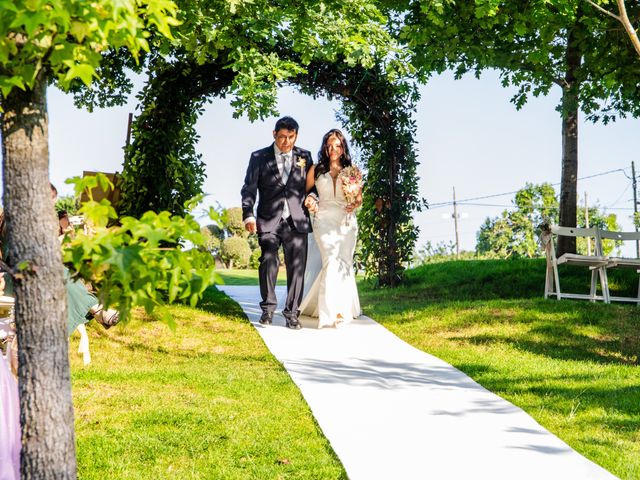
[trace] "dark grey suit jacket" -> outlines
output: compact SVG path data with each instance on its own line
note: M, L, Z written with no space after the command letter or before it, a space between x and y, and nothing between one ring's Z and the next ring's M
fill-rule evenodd
M306 194L306 175L312 164L312 157L309 151L297 147L293 148L292 167L286 185L283 182L276 161L273 143L272 145L252 153L241 193L242 197L243 220L254 215L256 219L258 233L274 232L281 220L285 199L287 200L292 220L297 231L301 233L308 233L312 231L308 210L303 205ZM257 208L257 215L253 214L257 193L259 197ZM303 162L305 166L299 166L299 162Z

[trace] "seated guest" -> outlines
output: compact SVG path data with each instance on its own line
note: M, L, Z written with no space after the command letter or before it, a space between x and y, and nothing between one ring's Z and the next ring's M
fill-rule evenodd
M92 318L94 318L107 329L119 322L119 312L112 309L105 310L98 300L96 296L91 293L82 282L71 278L69 271L65 267L64 272L65 285L67 294L68 331L69 336L79 325L87 323ZM70 222L66 211L62 211L58 213L59 225L58 235L61 240L68 234L73 234L74 229ZM53 198L55 202L58 193L56 187L50 183Z
M119 312L112 309L105 310L98 300L96 296L89 292L85 285L82 282L72 279L68 269L64 268L64 281L66 290L67 302L67 316L68 334L71 335L79 325L82 325L94 318L107 329L119 322ZM7 255L6 226L4 211L0 215L0 259L5 259ZM4 277L6 282L5 289L5 295L13 295L13 286L10 278L8 275ZM60 222L58 234L62 234L63 228L69 228L68 217L65 216L67 222L65 227L64 222ZM51 185L52 193L55 201L57 195L57 191L53 185Z

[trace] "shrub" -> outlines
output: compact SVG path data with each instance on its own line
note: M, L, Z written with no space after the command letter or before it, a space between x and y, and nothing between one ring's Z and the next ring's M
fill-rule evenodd
M249 262L249 268L256 269L260 268L259 267L259 259L261 255L261 248L258 247L252 251Z
M201 232L205 240L203 244L200 248L210 253L214 256L219 255L221 246L221 241L218 237L214 235L208 227L202 227Z
M221 259L226 263L228 268L233 268L234 264L238 268L246 268L249 262L251 255L251 250L246 239L238 236L233 236L226 239L222 242L221 255Z

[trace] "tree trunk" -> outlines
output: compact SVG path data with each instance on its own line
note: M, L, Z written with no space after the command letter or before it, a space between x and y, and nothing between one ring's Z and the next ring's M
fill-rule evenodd
M397 165L396 152L394 151L389 160L389 195L391 206L389 213L389 223L387 231L388 252L385 261L387 265L386 272L387 277L384 282L384 285L394 287L398 285L399 281L399 274L398 270L400 267L398 260L398 255L396 242L397 228L396 218L394 214L396 198L395 191L395 184L397 180Z
M576 35L576 27L569 32L566 53L567 70L565 78L566 84L563 89L562 102L563 111L562 122L562 170L560 200L559 222L560 226L575 227L577 223L577 185L578 163L578 120L579 106L578 99L580 84L577 78L577 72L581 64L581 56ZM576 238L563 236L558 239L557 255L560 256L565 253L576 253Z
M48 124L46 105L46 82L42 77L30 91L13 90L3 103L2 141L4 187L3 197L7 224L9 254L7 259L17 276L14 280L16 297L15 312L18 342L20 411L22 438L21 479L76 479L76 469L74 434L74 422L68 354L66 303L60 247L57 237L57 225L49 181Z

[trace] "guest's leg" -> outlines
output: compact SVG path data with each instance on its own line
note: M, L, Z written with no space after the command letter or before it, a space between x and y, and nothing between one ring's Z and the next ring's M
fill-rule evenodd
M264 233L259 235L259 245L261 249L261 255L259 261L259 278L261 298L260 306L263 312L269 313L273 313L277 305L277 299L275 293L275 287L277 279L279 264L278 251L281 241L280 237L275 233Z
M67 302L67 317L68 335L71 335L78 325L83 324L90 320L87 316L92 308L98 305L98 300L96 296L90 293L82 282L73 280L68 270L65 267L64 273Z
M304 278L307 256L308 233L300 233L294 230L288 229L286 235L283 231L283 244L286 270L287 274L287 298L283 315L297 317L299 314L299 307L303 298L304 288Z

